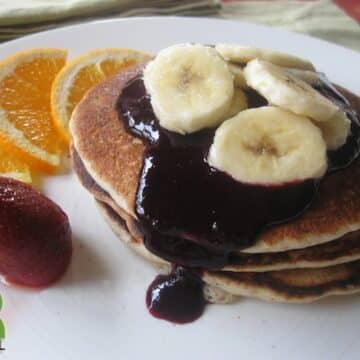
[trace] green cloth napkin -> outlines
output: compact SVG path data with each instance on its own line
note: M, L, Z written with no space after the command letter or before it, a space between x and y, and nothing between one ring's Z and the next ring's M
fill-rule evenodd
M227 19L235 19L265 24L304 33L346 46L359 51L360 49L360 25L354 20L346 14L330 0L304 1L299 1L279 0L277 1L244 1L224 2L220 16Z
M227 19L248 21L261 23L308 34L355 49L360 51L360 27L358 23L347 15L330 0L303 1L289 0L253 0L249 1L245 0L233 1L223 0L221 10L219 0L0 0L0 41L12 39L32 32L44 30L66 24L107 17L118 17L142 15L211 15Z
M218 12L220 8L219 0L0 0L0 40L7 40L36 31L44 30L61 25L106 17L152 15L210 15Z

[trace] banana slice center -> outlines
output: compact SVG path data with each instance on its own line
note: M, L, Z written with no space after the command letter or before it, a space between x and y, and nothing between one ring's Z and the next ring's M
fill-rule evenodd
M193 71L191 66L184 66L180 71L180 79L178 85L179 90L186 93L191 85L191 84L200 83L204 80L204 77L200 74Z
M279 157L283 155L284 154L280 154L279 150L272 139L268 136L263 136L258 140L260 141L250 141L245 141L244 144L244 148L251 152L253 152L256 156L260 156L264 155L274 157Z

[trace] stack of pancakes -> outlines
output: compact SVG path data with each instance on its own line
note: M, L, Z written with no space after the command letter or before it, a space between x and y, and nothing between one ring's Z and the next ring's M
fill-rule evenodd
M311 207L295 220L269 228L258 237L254 245L235 254L237 266L229 266L217 271L204 270L203 279L206 284L208 299L215 302L227 301L234 296L250 296L266 300L284 302L310 302L329 295L354 293L360 290L360 186L360 165L357 161L346 169L327 176L321 184L319 191ZM83 185L95 198L103 215L117 235L136 251L155 264L169 265L166 261L149 252L143 244L143 236L139 229L134 209L136 193L145 150L143 142L126 131L116 109L116 103L120 93L128 82L142 71L143 64L124 71L107 80L87 93L73 113L70 126L73 141L72 148L73 167ZM342 91L360 115L360 99L346 90Z

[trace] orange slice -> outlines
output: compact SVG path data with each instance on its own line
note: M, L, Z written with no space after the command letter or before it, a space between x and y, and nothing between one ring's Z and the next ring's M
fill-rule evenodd
M31 49L14 54L0 63L0 145L7 151L37 170L45 172L53 172L60 165L60 143L58 134L51 115L50 99L51 85L56 75L65 64L66 58L66 51L61 49Z
M17 159L11 154L10 154L1 147L0 148L0 176L9 177L28 183L32 183L32 180L29 168L26 164L21 161Z
M68 129L68 124L73 110L84 95L89 89L103 81L106 78L121 70L140 62L151 59L149 55L138 51L127 49L114 49L102 49L91 51L69 62L60 72L57 76L53 84L51 94L51 106L54 119L58 129L62 136L64 141L68 144L70 140Z

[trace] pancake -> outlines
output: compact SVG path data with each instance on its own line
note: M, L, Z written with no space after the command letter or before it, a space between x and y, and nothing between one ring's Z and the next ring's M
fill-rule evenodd
M360 230L345 234L340 238L327 243L302 249L288 251L275 253L263 253L251 254L240 252L232 256L232 261L233 265L226 266L223 270L232 271L265 271L298 268L313 268L330 266L360 259ZM129 244L129 236L131 236L131 242L134 246L136 251L142 253L144 247L141 233L137 230L136 221L128 214L124 210L120 209L110 197L91 177L87 172L81 160L73 147L72 149L73 168L83 186L93 195L96 200L106 204L111 208L113 213L109 210L108 218L110 216L113 222L119 221L125 223L119 225L122 227L126 226L127 234L120 233L120 237ZM152 260L161 263L167 262L151 254Z
M311 302L332 295L341 295L352 294L360 291L360 261L355 261L344 264L315 269L300 269L262 272L258 272L204 271L202 277L203 281L209 286L205 289L207 298L211 298L213 303L233 301L233 296L241 296L252 297L271 302L302 303ZM133 240L126 226L126 222L119 217L108 205L98 202L100 211L115 233L127 242L129 246L146 259L158 265L166 265L163 260L155 256L148 251L143 244Z
M141 72L145 65L141 64L116 75L89 91L82 100L73 113L70 126L74 147L79 155L87 171L98 185L104 190L115 203L119 209L136 219L134 211L135 197L145 149L145 145L138 139L126 132L123 123L119 120L115 105L118 97L126 83ZM360 188L358 184L360 180L360 168L358 162L344 170L331 174L322 181L319 191L312 205L303 215L292 221L269 228L260 234L256 240L255 244L242 252L250 253L280 252L297 249L301 249L325 243L337 239L350 232L360 230ZM360 107L359 97L342 88L344 94L358 111Z
M296 303L309 303L331 295L345 295L354 294L360 291L360 261L356 261L324 268L311 269L298 269L274 271L260 273L258 272L216 272L204 271L203 279L207 284L218 287L236 296L241 296L252 297L271 302Z

